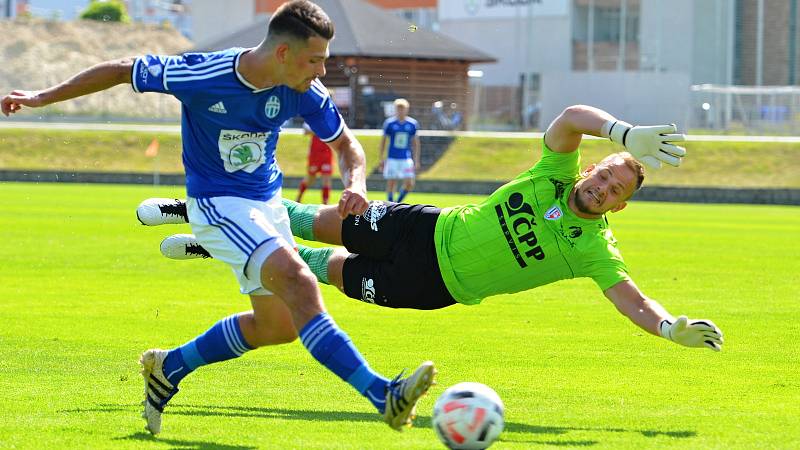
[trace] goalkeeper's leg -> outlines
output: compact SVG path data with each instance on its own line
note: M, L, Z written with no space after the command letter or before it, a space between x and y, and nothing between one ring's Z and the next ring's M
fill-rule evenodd
M282 199L283 204L287 209L290 218L292 234L302 239L316 241L336 245L342 245L341 231L342 227L342 219L338 216L337 206L303 204L286 199ZM186 204L184 199L158 198L150 198L141 202L136 211L137 218L143 225L152 226L172 224L188 223Z
M363 255L353 254L341 247L323 247L315 248L298 245L298 254L309 267L320 283L332 285L350 298L390 308L405 308L426 310L442 308L456 303L446 289L436 267L429 263L424 263L417 258L417 264L411 261L411 253L402 252L397 261L389 260L379 260ZM204 258L205 251L193 235L187 234L169 236L163 242L161 248L163 255L171 259L195 259Z

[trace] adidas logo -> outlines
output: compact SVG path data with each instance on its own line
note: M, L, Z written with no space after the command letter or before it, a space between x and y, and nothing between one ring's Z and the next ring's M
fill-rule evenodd
M227 114L227 111L222 101L221 101L217 103L208 108L209 111L222 114Z

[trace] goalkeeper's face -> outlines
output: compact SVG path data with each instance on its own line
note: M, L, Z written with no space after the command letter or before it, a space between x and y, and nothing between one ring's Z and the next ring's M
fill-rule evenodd
M578 212L591 216L598 216L610 211L616 212L626 207L626 202L632 195L636 189L637 177L634 171L626 165L622 157L604 160L599 165L591 165L583 172L584 178L576 184L575 189L574 203Z

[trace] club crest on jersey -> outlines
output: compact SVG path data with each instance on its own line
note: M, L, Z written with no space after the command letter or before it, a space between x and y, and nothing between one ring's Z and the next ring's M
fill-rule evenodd
M279 114L281 106L280 101L277 96L273 95L268 98L268 99L265 105L264 109L266 117L272 119L276 117Z
M561 218L563 214L561 210L558 206L554 206L547 210L547 211L544 216L546 220L551 220L551 221L560 219Z
M235 130L220 130L218 145L220 156L223 161L225 170L230 173L242 170L248 173L254 172L257 168L265 163L265 150L266 142L272 132L250 132Z

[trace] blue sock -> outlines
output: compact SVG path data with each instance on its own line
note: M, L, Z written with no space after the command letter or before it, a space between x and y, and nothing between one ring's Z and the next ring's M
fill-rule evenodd
M235 358L252 349L245 340L239 325L238 314L234 314L219 321L203 334L182 346L169 351L163 365L163 371L168 380L175 386L186 376L197 368L201 366Z
M363 395L383 414L385 407L385 388L390 381L372 370L365 360L352 343L348 335L342 331L328 314L323 312L311 319L299 332L299 337L312 356L342 379L354 387L357 391Z
M394 193L393 191L389 191L388 193L387 191L387 200L390 202L392 202L394 197Z
M397 202L399 203L403 201L403 200L406 196L408 194L408 190L403 189L403 190L400 191Z

